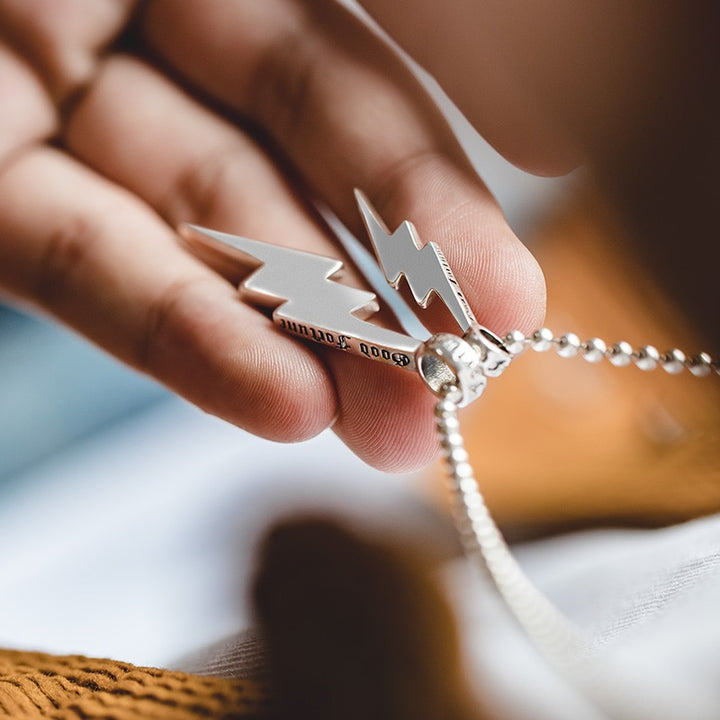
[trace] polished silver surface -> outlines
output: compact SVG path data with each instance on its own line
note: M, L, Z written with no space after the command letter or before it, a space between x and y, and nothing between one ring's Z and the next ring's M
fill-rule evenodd
M404 276L416 302L425 309L434 294L441 298L464 333L478 324L473 312L458 283L440 247L432 241L422 245L414 225L406 220L391 234L388 229L365 195L360 190L354 190L358 205L377 257L388 283L397 290Z
M609 352L608 357L610 363L617 367L623 367L629 365L632 361L633 349L631 345L625 341L621 341L612 346Z
M661 359L661 364L664 370L670 374L680 374L686 366L687 360L685 353L678 349L674 348L663 355Z
M607 351L607 347L604 341L601 338L593 337L583 344L581 350L583 358L590 363L598 363L602 361L606 355Z
M568 358L576 356L580 350L582 344L579 337L574 333L566 333L555 340L555 346L557 354L561 357Z
M448 333L441 333L434 336L420 347L417 354L417 365L421 376L430 389L440 397L451 396L452 400L460 407L466 406L481 395L487 383L487 379L480 354L473 346L464 339Z
M660 353L653 345L646 345L641 347L633 353L633 359L636 366L642 370L648 371L656 368L660 361Z
M240 285L241 296L253 303L273 309L272 318L283 330L301 337L343 351L409 370L415 370L415 354L421 343L416 338L364 321L379 309L374 293L337 283L344 264L338 260L186 224L182 230L185 238L227 251L231 250L258 266Z
M365 278L372 289L377 295L383 307L388 307L399 323L403 331L411 337L424 341L430 338L432 333L425 327L412 308L398 292L386 282L384 274L378 264L374 254L351 232L331 209L323 203L317 201L313 204L331 232L342 246L355 266Z
M433 393L442 397L453 387L453 399L461 408L481 396L489 377L498 377L515 357L529 348L543 353L554 347L560 358L580 356L592 364L606 360L617 368L633 363L643 371L661 367L672 375L687 370L700 377L720 372L719 362L704 352L690 358L677 348L662 354L651 344L634 349L624 341L609 348L601 338L593 337L583 343L574 332L555 337L550 328L539 328L528 336L515 329L502 338L479 325L440 247L431 241L423 246L413 224L405 220L392 234L365 195L358 190L354 191L361 214L382 269L380 274L360 244L328 209L319 209L329 226L371 283L409 330L406 334L380 326L368 320L379 308L375 293L341 285L342 261L191 225L182 226L181 233L188 239L243 259L256 267L239 286L242 298L272 309L272 318L281 328L304 339L412 371L416 370ZM404 276L417 304L425 309L434 294L443 300L457 322L461 335L442 333L430 337L422 322L411 323L412 311L396 292L387 296L385 281L397 290Z

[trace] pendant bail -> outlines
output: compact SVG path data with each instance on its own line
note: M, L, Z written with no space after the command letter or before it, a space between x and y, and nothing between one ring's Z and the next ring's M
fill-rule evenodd
M472 327L461 337L448 333L438 333L420 346L416 354L416 363L421 377L433 393L440 397L447 397L459 407L465 407L479 397L487 386L487 377L496 377L502 373L512 358L500 339L484 327L477 325Z

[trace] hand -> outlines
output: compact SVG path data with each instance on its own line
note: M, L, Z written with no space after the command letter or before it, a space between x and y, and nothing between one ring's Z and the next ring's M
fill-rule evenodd
M181 247L173 228L184 221L334 256L341 254L313 220L301 198L307 192L329 204L358 235L362 233L351 188L361 187L391 226L411 218L425 241L439 240L481 322L498 332L535 327L542 319L545 289L537 264L510 231L491 196L469 166L441 116L400 61L347 11L330 0L168 0L136 4L127 0L0 0L0 107L0 284L11 294L49 311L134 367L153 376L204 409L268 439L292 441L308 438L335 421L335 431L357 454L375 466L399 472L428 463L435 454L430 395L414 376L358 358L306 346L277 330L263 314L239 301L234 285Z

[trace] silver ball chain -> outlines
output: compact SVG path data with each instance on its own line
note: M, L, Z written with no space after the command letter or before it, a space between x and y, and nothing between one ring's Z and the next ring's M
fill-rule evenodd
M486 568L501 597L531 640L556 666L564 668L592 693L593 687L599 687L599 680L585 664L591 657L591 646L576 626L559 611L522 570L490 514L472 468L460 429L457 398L462 395L455 384L449 383L436 392L440 397L435 409L436 425L444 456L452 501L453 518L466 554L471 559L477 558L479 567ZM504 347L514 358L529 349L542 353L554 348L559 356L566 358L580 356L590 363L597 363L607 360L616 367L634 365L645 372L661 366L668 374L677 374L686 369L695 376L702 377L715 373L720 375L720 363L705 352L689 357L678 348L661 353L652 345L633 348L628 342L619 342L610 347L598 337L582 342L574 332L556 336L548 328L540 328L528 336L513 330L503 338Z
M478 559L487 569L498 590L512 612L530 637L557 662L564 662L579 655L585 646L577 630L536 587L520 567L490 514L474 474L460 429L457 404L451 399L456 388L448 385L445 397L438 401L435 411L436 423L447 467L452 503L453 517L464 549L468 557Z
M526 631L547 651L561 659L569 643L578 651L583 645L578 633L526 576L510 551L499 529L490 515L471 466L459 425L457 399L463 395L456 384L448 383L434 390L440 397L435 412L437 428L444 453L453 501L453 515L464 549L469 556L481 558L503 598ZM583 342L574 332L556 336L547 328L540 328L528 336L517 330L508 333L502 340L505 348L514 358L529 349L542 353L554 348L559 356L566 358L580 356L590 363L599 363L606 359L614 366L621 367L633 364L645 372L661 366L668 374L679 374L685 369L697 377L705 377L713 372L720 375L720 362L704 351L690 357L676 347L662 354L652 344L635 348L623 341L609 347L602 339L595 337ZM555 652L560 645L564 651Z
M685 369L697 377L707 376L714 372L720 375L720 362L704 351L690 357L676 347L661 354L656 347L648 344L634 349L629 343L622 341L609 347L601 338L593 337L583 343L575 333L567 333L556 337L549 328L540 328L528 336L516 330L507 334L503 339L506 349L515 357L530 348L538 352L547 352L553 347L559 356L567 358L581 356L589 363L598 363L605 359L618 368L632 364L645 372L661 366L668 374L679 374Z

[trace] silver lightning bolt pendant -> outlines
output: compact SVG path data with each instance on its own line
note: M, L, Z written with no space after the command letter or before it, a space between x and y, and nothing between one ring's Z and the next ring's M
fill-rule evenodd
M405 220L392 235L366 197L356 190L359 208L387 282L397 289L402 278L406 280L417 303L425 309L434 294L444 302L457 322L462 334L439 333L425 341L372 323L367 319L380 308L374 293L337 283L344 266L339 260L257 241L192 225L183 225L180 232L187 239L242 258L258 266L240 285L241 298L273 310L272 318L283 330L308 340L418 373L433 392L440 397L451 397L458 406L466 406L482 393L489 377L497 376L506 368L512 357L499 338L478 323L439 245L432 242L422 246L414 226Z

